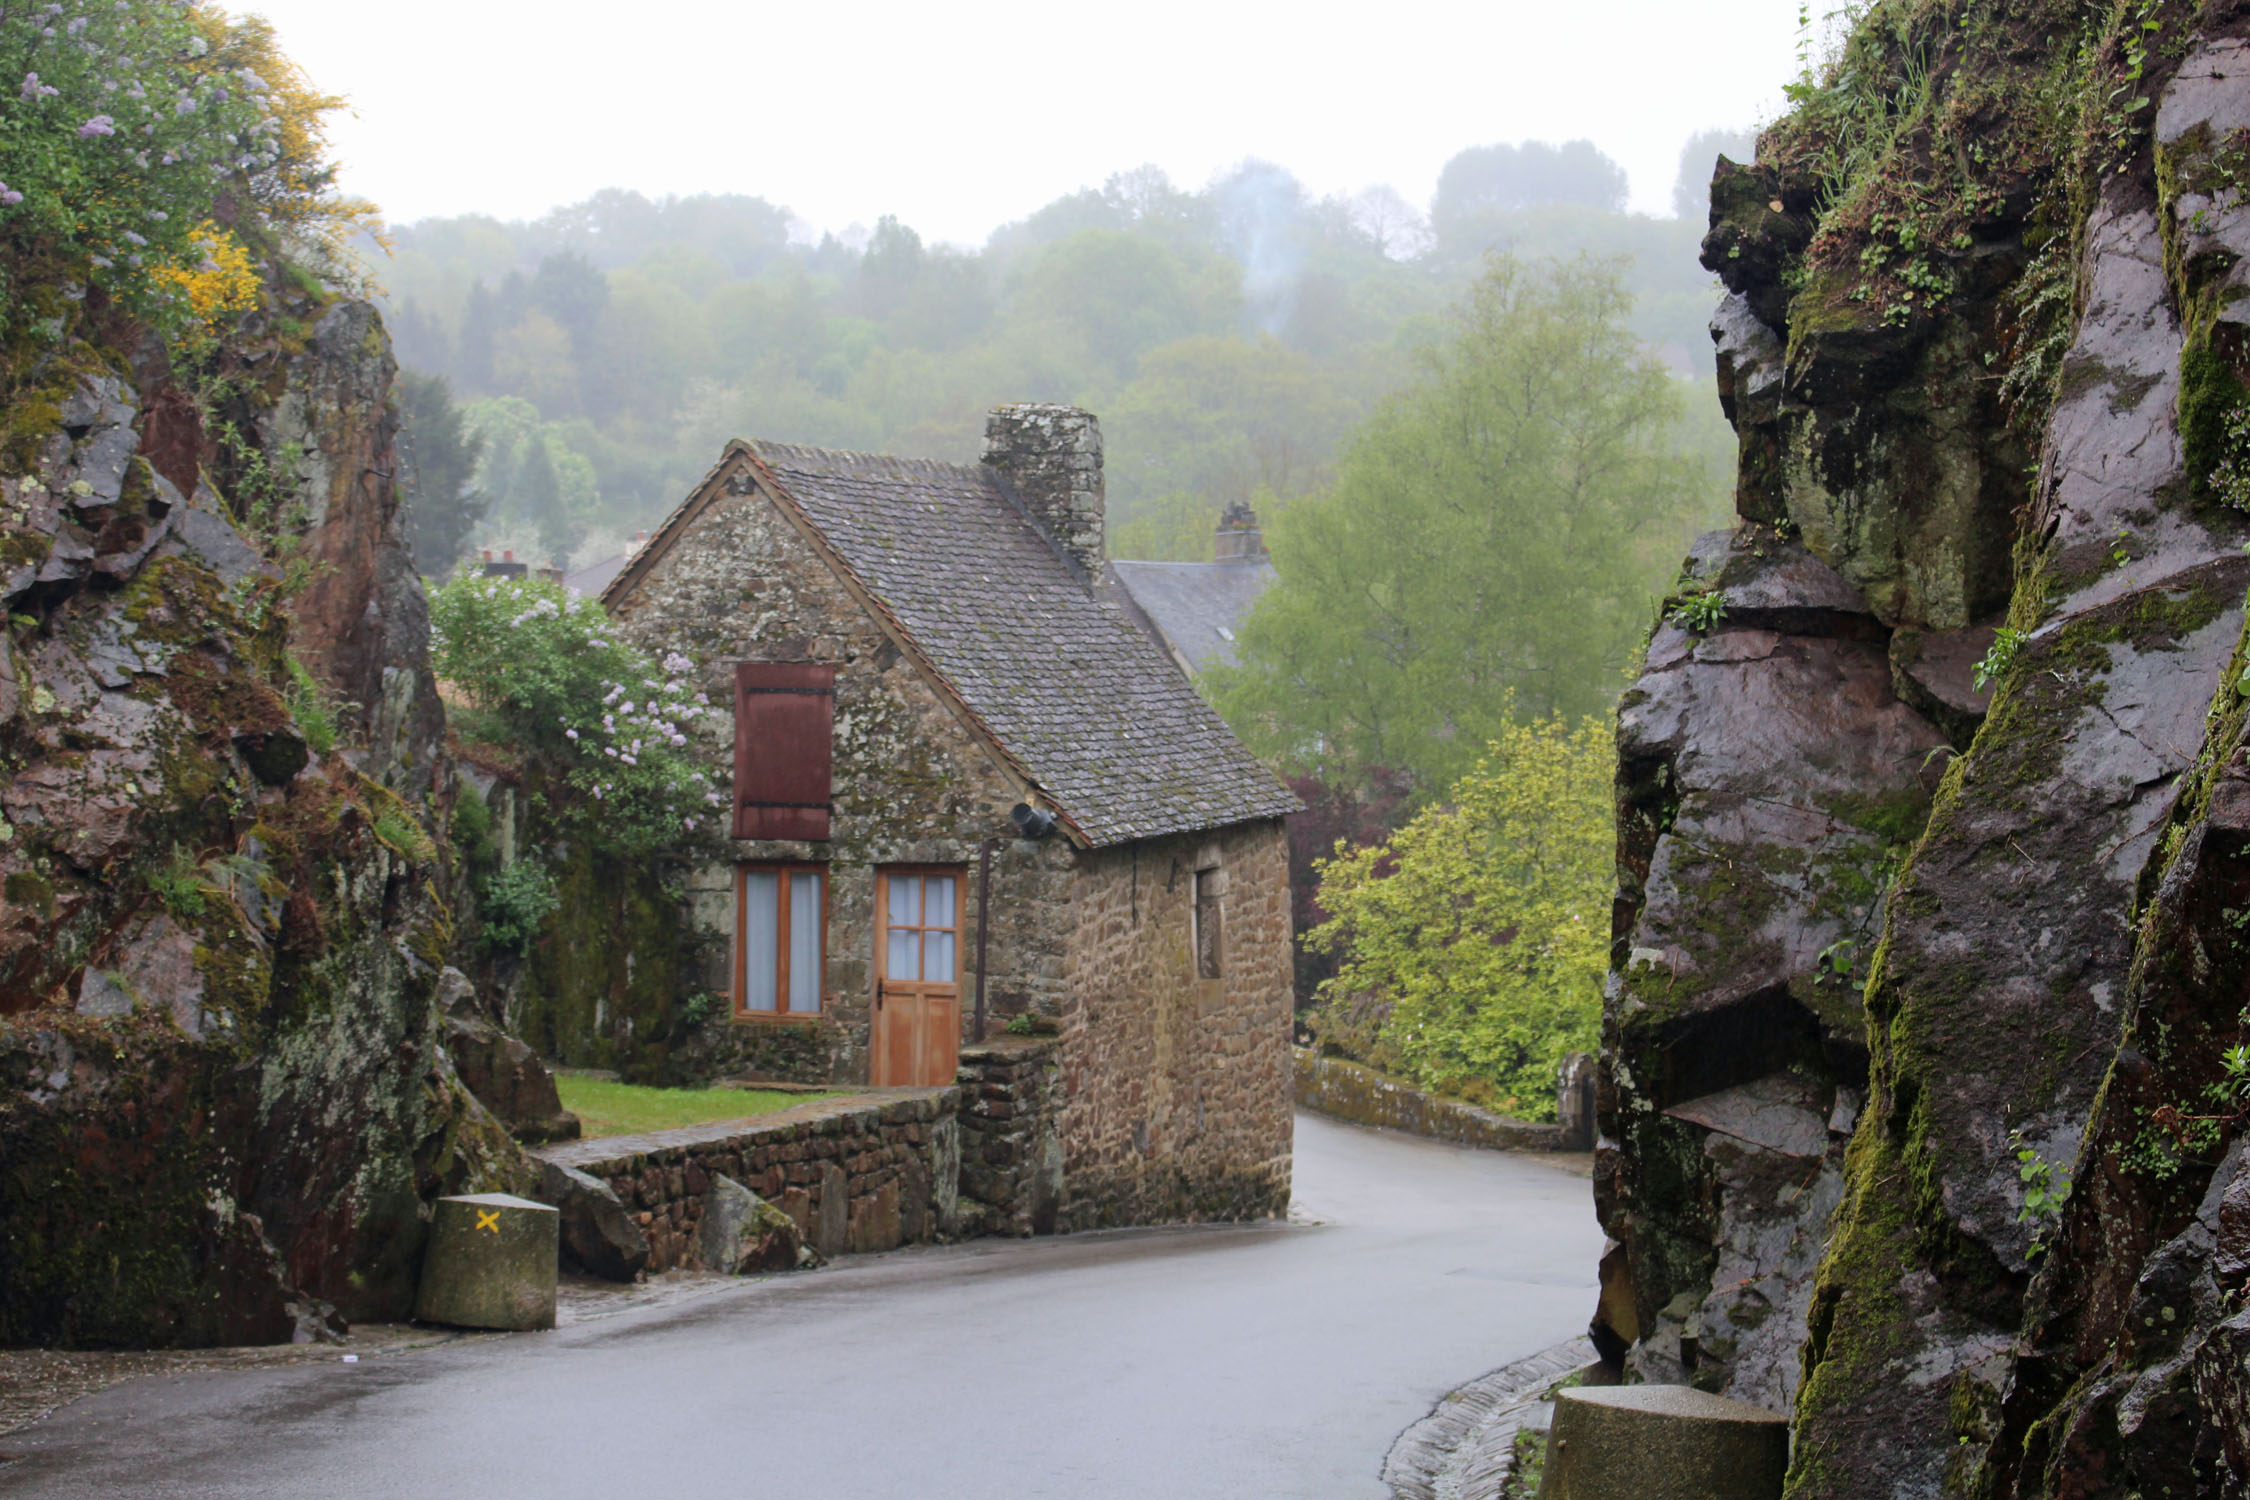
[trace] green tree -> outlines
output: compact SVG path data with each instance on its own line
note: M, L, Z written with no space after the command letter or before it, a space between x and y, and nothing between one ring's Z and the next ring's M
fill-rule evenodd
M1615 213L1623 211L1628 185L1625 170L1587 140L1573 140L1559 147L1539 141L1471 147L1456 154L1442 169L1432 205L1431 226L1440 241L1459 251L1481 252L1494 242L1484 233L1493 216L1549 205L1570 204Z
M1339 971L1322 985L1313 1028L1327 1041L1374 1021L1375 1056L1426 1086L1472 1099L1518 1117L1545 1120L1555 1115L1555 1073L1566 1054L1595 1047L1608 957L1608 907L1614 879L1613 728L1605 717L1570 723L1556 716L1507 725L1442 805L1426 809L1385 843L1339 852L1320 866L1320 904L1330 918L1307 935L1307 947L1340 955Z
M402 370L397 384L401 418L400 444L407 533L417 569L426 576L441 577L450 572L488 506L489 498L472 483L486 444L482 434L469 431L446 378Z
M1588 258L1528 265L1495 256L1455 316L1451 340L1425 354L1423 382L1394 398L1348 445L1333 489L1290 506L1266 528L1280 580L1255 606L1241 630L1241 665L1212 677L1220 708L1255 747L1289 766L1349 786L1380 766L1410 771L1424 797L1456 780L1516 710L1584 716L1607 705L1708 488L1699 462L1677 451L1680 400L1674 381L1622 325L1628 304L1615 263Z
M1151 351L1140 360L1136 377L1102 413L1109 451L1105 466L1113 508L1129 521L1144 502L1169 494L1195 492L1213 509L1265 489L1284 496L1301 494L1327 481L1337 439L1362 413L1360 406L1339 393L1313 360L1270 338L1202 337L1179 340Z

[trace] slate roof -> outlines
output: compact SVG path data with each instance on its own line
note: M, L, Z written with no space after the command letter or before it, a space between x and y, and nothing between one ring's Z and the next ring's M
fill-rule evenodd
M1236 664L1235 633L1251 605L1278 576L1270 561L1262 560L1198 563L1113 560L1110 566L1133 601L1161 633L1168 645L1184 657L1191 671L1200 671L1212 664Z
M993 469L758 441L736 444L767 488L801 518L974 718L1089 844L1096 847L1288 814L1299 803L1247 750L1148 635L1092 589L1083 574L1032 520ZM724 462L652 539L643 556L653 561L683 529L728 468ZM636 565L610 588L630 588L644 570Z
M601 560L565 575L564 587L583 595L600 596L625 568L630 559L629 554L619 554Z

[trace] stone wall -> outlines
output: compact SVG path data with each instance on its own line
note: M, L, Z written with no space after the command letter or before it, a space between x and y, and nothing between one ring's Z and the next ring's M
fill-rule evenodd
M1284 828L1278 820L1081 855L1062 1030L1064 1090L1061 1127L1067 1189L1062 1221L1072 1229L1114 1224L1275 1216L1287 1211L1291 1168L1290 1041L1292 964ZM1208 870L1218 883L1223 951L1220 978L1199 978L1193 921L1195 874Z
M962 1048L959 1074L961 1142L961 1232L964 1238L980 1234L1027 1236L1055 1231L1066 1183L1059 1128L1061 1043L1056 1039L1004 1037Z
M534 1154L606 1182L649 1239L649 1271L702 1267L696 1248L705 1195L714 1176L728 1176L782 1209L795 1221L803 1241L825 1256L876 1252L955 1236L961 1166L956 1089L882 1090L814 1101L763 1119L547 1146Z
M1393 1129L1441 1140L1494 1149L1583 1150L1589 1146L1567 1139L1561 1125L1520 1122L1467 1103L1432 1095L1362 1064L1321 1055L1309 1048L1293 1048L1296 1104L1357 1124Z
M995 1024L1021 1013L1061 1014L1075 857L1066 840L1017 840L1006 813L1018 798L1014 784L782 513L756 492L720 496L677 540L615 610L629 639L659 655L677 651L703 665L705 690L713 703L732 703L732 662L812 660L836 664L832 838L829 842L728 841L728 857L694 868L685 880L698 956L680 985L721 997L727 995L735 862L804 860L828 866L830 905L822 1015L814 1024L718 1018L689 1043L700 1066L712 1072L752 1071L807 1081L867 1079L873 977L875 872L888 864L953 866L964 873L963 1019L966 1036L975 984L976 864L981 839L996 837L986 999ZM709 751L714 768L731 768L731 723L722 716ZM769 1027L790 1035L789 1045L775 1046ZM818 1047L804 1045L806 1030L817 1030Z
M826 1256L887 1250L901 1245L993 1235L1024 1236L1056 1232L1067 1190L1059 1131L1061 1041L1054 1038L1004 1037L964 1048L958 1085L948 1088L856 1091L795 1106L769 1117L631 1136L556 1143L533 1151L543 1160L582 1171L607 1184L649 1239L649 1271L700 1267L697 1231L713 1177L729 1177L783 1209L796 1223L803 1242Z

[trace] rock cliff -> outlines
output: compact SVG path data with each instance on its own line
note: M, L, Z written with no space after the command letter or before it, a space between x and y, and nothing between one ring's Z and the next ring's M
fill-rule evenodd
M1596 1342L1640 1377L1689 1381L1795 1414L1791 1494L1807 1496L2223 1494L2250 1484L2250 1162L2237 1142L2250 1096L2226 1052L2250 1040L2250 772L2243 637L2250 531L2250 303L2241 299L2250 234L2250 7L2233 4L1920 3L1870 7L1828 73L1800 84L1750 166L1720 163L1703 256L1728 289L1713 325L1721 393L1740 439L1739 530L1699 543L1670 611L1620 712L1619 868L1596 1198L1609 1235Z
M398 533L389 343L372 309L283 276L244 322L177 372L160 346L93 298L63 299L40 348L9 349L14 385L0 414L0 883L0 1343L248 1343L314 1335L337 1318L403 1316L410 1306L428 1199L440 1191L529 1184L514 1143L462 1086L441 1043L439 982L452 937L445 895L443 718L427 663L424 602Z

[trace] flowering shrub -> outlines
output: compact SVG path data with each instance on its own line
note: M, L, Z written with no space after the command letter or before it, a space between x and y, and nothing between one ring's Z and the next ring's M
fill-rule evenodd
M439 676L468 697L486 722L471 727L545 763L574 794L551 812L597 848L637 857L710 827L724 801L703 769L690 732L717 712L692 683L693 662L676 654L659 663L621 639L601 606L549 582L468 575L456 578L430 594L434 660Z
M1422 812L1383 845L1340 851L1321 867L1320 905L1332 915L1305 940L1342 957L1337 975L1321 986L1322 1006L1311 1019L1321 1037L1356 1040L1383 1065L1398 1067L1417 1081L1530 1120L1554 1118L1556 1072L1565 1054L1592 1049L1597 1039L1614 873L1612 794L1615 760L1610 725L1591 718L1574 727L1556 718L1504 725L1487 758L1451 789L1447 803Z
M339 101L313 93L276 45L270 25L255 18L237 22L198 0L0 0L0 278L9 264L60 258L72 276L101 287L133 313L169 330L186 326L200 309L182 279L230 272L229 245L247 235L261 252L278 250L281 238L320 242L372 215L369 206L334 196L320 132L321 117ZM10 331L11 287L0 279L0 334Z

